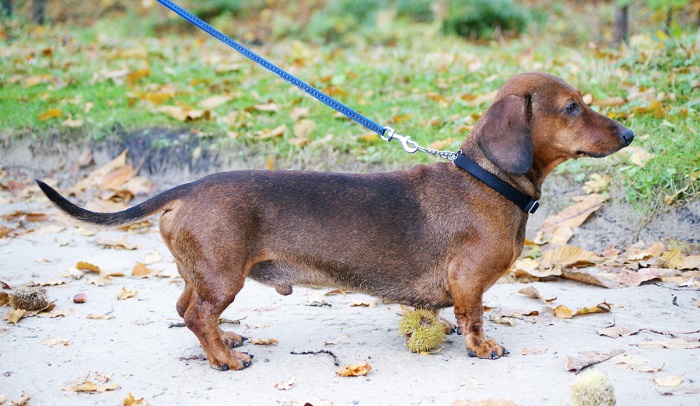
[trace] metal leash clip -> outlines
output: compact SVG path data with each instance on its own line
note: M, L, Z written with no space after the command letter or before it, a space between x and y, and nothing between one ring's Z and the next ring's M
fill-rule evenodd
M392 139L396 139L400 141L405 152L412 154L419 150L419 145L408 136L404 136L397 134L393 128L389 127L384 127L385 131L380 137L389 143Z

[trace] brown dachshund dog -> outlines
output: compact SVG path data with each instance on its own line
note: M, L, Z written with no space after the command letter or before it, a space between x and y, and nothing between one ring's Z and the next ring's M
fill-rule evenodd
M244 337L219 329L217 318L234 300L248 278L275 288L281 295L290 295L294 285L326 286L362 292L407 305L438 310L452 305L469 354L481 358L497 358L508 353L501 345L483 334L482 294L508 270L523 248L528 213L453 163L438 163L402 171L368 174L350 174L295 171L240 171L212 174L194 182L179 186L119 213L94 213L77 207L39 180L40 187L57 207L79 221L105 226L129 224L161 212L160 231L186 284L176 307L188 328L198 337L212 368L239 370L251 364L250 355L230 349L242 344ZM617 122L589 109L575 88L551 74L527 73L510 78L498 92L495 102L480 119L460 150L465 156L520 191L538 200L545 177L559 164L571 158L606 156L630 144L635 134Z

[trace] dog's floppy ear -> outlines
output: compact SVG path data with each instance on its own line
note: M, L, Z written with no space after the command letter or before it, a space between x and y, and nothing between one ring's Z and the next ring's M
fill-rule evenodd
M484 121L476 135L478 144L487 158L499 168L509 173L522 175L529 171L533 162L533 155L530 132L527 114L527 99L521 96L509 95L495 102L480 119Z

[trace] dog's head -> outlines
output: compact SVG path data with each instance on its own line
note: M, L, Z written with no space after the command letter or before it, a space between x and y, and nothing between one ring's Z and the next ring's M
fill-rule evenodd
M501 87L493 104L480 120L475 129L476 141L488 159L502 170L514 174L524 174L533 169L541 176L545 176L559 164L569 159L583 157L604 157L630 144L635 134L620 123L594 111L583 101L580 92L558 77L542 73L525 73L514 76Z

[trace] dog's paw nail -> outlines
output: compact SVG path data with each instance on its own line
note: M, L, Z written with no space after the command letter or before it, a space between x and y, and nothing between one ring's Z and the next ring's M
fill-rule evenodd
M498 355L496 351L492 351L490 355L491 355L491 359L497 359L501 357L502 356Z
M246 368L250 366L251 364L250 362L244 361L242 363L244 368Z
M503 351L503 355L508 355L511 353L506 349L504 347Z
M221 364L220 369L220 371L228 371L230 369L228 365L226 364Z
M244 342L249 340L248 337L242 336L241 338L241 342Z
M468 350L468 356L471 357L476 357L476 353L470 350Z

